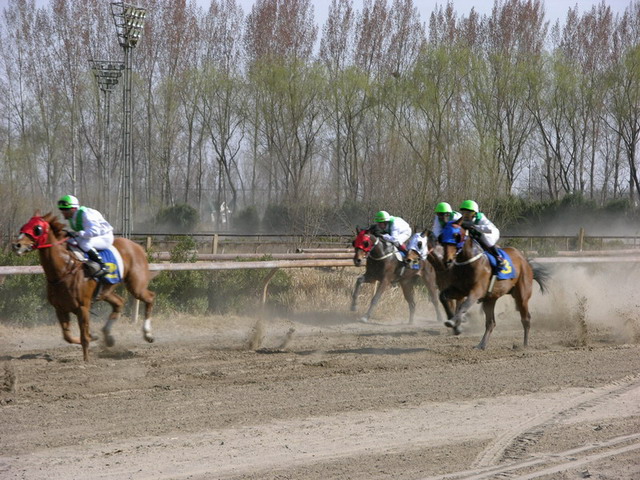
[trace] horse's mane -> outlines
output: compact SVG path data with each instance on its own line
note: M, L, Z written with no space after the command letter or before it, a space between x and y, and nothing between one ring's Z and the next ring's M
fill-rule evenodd
M42 217L47 222L48 222L54 234L58 238L60 238L65 228L65 225L59 221L58 217L51 212L49 212Z
M385 233L381 226L377 223L373 223L368 229L368 232L372 234L377 237L380 237Z

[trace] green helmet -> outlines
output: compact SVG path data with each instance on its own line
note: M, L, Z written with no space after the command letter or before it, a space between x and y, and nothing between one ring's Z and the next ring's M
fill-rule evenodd
M64 210L65 209L78 208L79 204L78 200L75 196L69 195L65 195L59 199L57 203L58 209Z
M388 212L384 211L380 211L378 212L377 212L374 218L374 221L378 223L381 222L387 222L391 220L391 217Z
M435 209L435 213L447 213L451 214L452 213L452 209L449 203L445 202L442 202L438 203Z
M462 210L467 210L472 211L477 213L479 210L478 205L475 201L471 200L464 200L460 205L459 209Z

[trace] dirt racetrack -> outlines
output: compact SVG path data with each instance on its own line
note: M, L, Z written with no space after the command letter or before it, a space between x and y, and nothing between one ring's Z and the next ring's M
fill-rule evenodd
M114 329L117 345L109 350L96 341L91 348L92 362L84 364L79 346L65 344L56 325L29 328L0 326L0 479L477 479L504 478L579 479L640 479L640 333L637 301L627 295L624 303L604 288L614 283L608 279L599 286L543 297L536 291L530 349L522 350L522 330L510 300L500 300L506 305L486 351L473 350L484 328L476 312L460 337L451 336L436 320L423 299L414 326L403 325L404 310L393 316L377 315L370 324L357 323L357 316L347 311L303 312L291 318L189 317L156 318L154 326L157 343L145 344L137 327L124 318ZM634 290L635 279L628 277L613 290ZM247 348L259 337L260 348Z

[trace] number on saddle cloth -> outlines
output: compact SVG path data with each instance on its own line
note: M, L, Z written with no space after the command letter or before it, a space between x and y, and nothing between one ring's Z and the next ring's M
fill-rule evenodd
M501 270L497 270L497 261L495 257L490 252L486 251L484 253L488 259L494 272L496 272L497 278L499 280L511 279L516 278L516 271L513 265L513 263L510 257L503 249L498 248L496 249L503 258L503 267Z
M109 249L103 250L98 250L108 271L102 278L103 283L107 283L114 284L122 282L121 271L122 260L116 257L117 251L114 246Z
M122 282L122 274L121 272L122 260L117 258L115 252L114 254L115 247L112 247L112 249L98 250L98 252L102 258L107 271L100 279L102 283L115 284ZM82 251L77 245L70 245L70 250L83 259L95 265L97 265L89 256L86 252ZM92 277L96 272L91 271L87 273Z

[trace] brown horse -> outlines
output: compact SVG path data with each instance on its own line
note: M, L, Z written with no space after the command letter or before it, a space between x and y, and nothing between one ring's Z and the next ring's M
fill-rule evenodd
M437 290L434 271L424 260L413 268L404 264L399 258L400 253L394 245L383 240L376 224L368 229L359 230L353 244L355 251L353 261L356 266L361 266L366 260L366 269L364 274L358 277L352 296L351 310L355 311L359 291L363 283L378 283L377 287L367 312L361 319L364 322L368 322L382 294L394 283L399 283L402 289L403 295L409 306L409 323L413 324L416 304L414 293L414 285L420 277L426 285L430 301L434 306L439 321L441 321L441 313L438 307Z
M120 317L124 302L114 291L117 284L101 286L100 290L96 293L97 281L85 275L82 261L67 247L65 227L51 212L41 217L37 211L34 216L21 229L17 240L12 246L16 255L22 255L36 249L47 280L47 294L49 302L53 305L65 339L69 343L82 345L84 361L89 361L89 343L92 339L89 329L89 317L92 300L104 300L112 306L112 311L103 328L106 346L111 346L116 343L111 333L112 324ZM155 294L147 289L150 278L150 274L145 252L140 245L125 238L115 238L114 245L123 259L124 271L120 273L126 287L133 296L145 303L145 319L143 323L143 336L148 343L154 341L151 331L151 316ZM76 314L80 329L80 337L73 337L70 328L70 313Z
M426 260L434 272L437 289L441 292L439 298L448 319L453 318L457 305L457 301L443 297L442 293L450 286L452 278L451 274L451 270L447 268L442 259L443 249L437 242L431 231L425 230L420 233L414 234L408 242L407 249L406 263L412 267ZM458 335L460 332L459 328L454 330Z
M501 280L497 280L490 262L482 247L460 227L454 224L447 224L444 228L441 237L444 247L444 262L451 270L451 283L442 294L447 299L463 300L459 305L454 316L444 323L458 332L463 315L477 302L482 302L485 315L485 333L476 348L485 349L495 325L495 316L494 312L496 301L505 294L511 294L515 301L524 330L524 347L528 347L528 341L531 317L528 304L532 294L533 280L537 282L544 294L548 273L541 265L532 265L517 248L507 247L504 250L512 260L503 268L502 273L514 273L513 278ZM456 241L446 240L455 237Z

